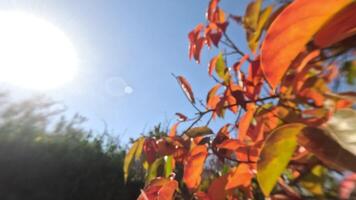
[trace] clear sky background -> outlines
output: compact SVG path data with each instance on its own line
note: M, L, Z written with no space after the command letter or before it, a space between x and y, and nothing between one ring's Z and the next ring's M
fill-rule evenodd
M175 120L174 112L180 112L193 117L194 110L185 98L171 73L185 76L191 83L197 99L205 99L206 94L214 82L207 76L207 69L208 59L217 51L204 49L201 65L188 59L188 42L187 35L199 22L205 22L205 13L209 0L90 0L60 0L56 1L46 0L19 1L13 0L2 0L0 4L0 10L19 10L32 13L45 19L61 29L71 40L79 56L80 61L79 72L75 80L61 88L44 92L46 95L68 106L68 116L78 112L89 119L85 126L99 132L103 130L105 121L110 131L116 135L120 134L123 142L127 141L129 137L136 137L144 130L148 130L160 122L169 123ZM222 0L222 8L233 13L243 15L247 0ZM229 32L240 48L246 51L245 36L242 28L236 25L231 25L234 30ZM38 92L14 88L9 88L11 92L21 96L27 95L38 94ZM126 86L132 87L132 93L128 94L124 92ZM219 122L213 128L218 128Z

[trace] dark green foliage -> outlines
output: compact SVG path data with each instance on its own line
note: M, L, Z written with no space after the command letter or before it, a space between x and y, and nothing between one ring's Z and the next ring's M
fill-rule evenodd
M123 173L122 169L124 154L123 149L115 143L114 139L104 133L101 137L93 137L91 132L81 129L80 125L85 119L77 114L69 121L62 117L58 123L50 123L51 118L56 116L61 109L55 108L57 105L41 99L34 99L16 104L12 104L1 101L0 111L0 200L7 200L90 200L135 199L139 193L139 188L143 188L143 182L137 178L125 184L123 180Z

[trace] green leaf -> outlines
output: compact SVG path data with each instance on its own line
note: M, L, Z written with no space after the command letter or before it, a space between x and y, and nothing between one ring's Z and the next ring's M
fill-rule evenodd
M257 1L252 1L247 7L245 13L245 17L244 15L243 22L244 26L247 31L254 31L256 30L259 17L259 15L262 3L262 0L255 0Z
M164 159L162 158L158 158L160 159L156 159L149 167L146 181L149 182L157 177L158 170L159 166L163 164L164 163Z
M249 47L252 52L255 52L258 46L259 40L262 34L262 32L272 12L273 8L272 6L269 6L260 12L260 13L256 28L252 31L253 30L246 30L246 34Z
M142 154L144 142L145 142L145 138L143 137L142 137L138 139L137 144L138 142L137 148L135 154L135 160L139 160Z
M330 167L340 169L347 169L356 172L356 122L356 111L349 109L341 109L335 113L331 119L327 122L324 128L320 128L308 127L304 129L302 133L298 138L298 142L303 146L309 151L313 153L316 157L322 161Z
M310 191L317 199L323 199L325 198L324 195L323 185L325 181L325 175L327 171L326 170L323 166L319 165L316 165L311 171L310 173L305 176L300 180L300 184L306 189Z
M257 163L257 179L260 186L265 196L269 196L270 193L274 187L278 179L287 166L289 161L293 154L297 146L297 136L305 126L304 124L294 123L281 126L273 131L266 140L260 155L260 159Z
M217 58L215 69L216 73L217 73L218 77L226 82L228 82L230 77L229 71L225 63L222 53L220 53Z
M341 69L342 74L345 76L346 80L346 82L350 85L351 85L355 84L356 74L356 62L355 60L353 61L348 61L344 63Z
M169 156L167 156L165 160L165 177L167 178L171 175L173 166L172 167L173 161L173 156L171 155Z
M142 139L144 140L143 136L142 138L139 139L135 141L131 147L128 151L125 156L123 169L124 173L124 179L126 183L128 177L129 171L129 167L136 152Z
M187 136L191 137L195 137L209 135L213 134L213 131L209 128L205 126L201 126L203 127L196 127L192 128L185 133Z

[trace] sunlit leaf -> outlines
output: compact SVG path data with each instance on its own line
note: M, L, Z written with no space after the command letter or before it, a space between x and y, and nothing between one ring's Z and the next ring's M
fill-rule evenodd
M169 137L173 137L176 136L177 132L177 128L180 123L181 122L176 122L178 123L173 124L171 128L170 129L169 134L168 132Z
M142 154L144 142L145 142L145 138L144 137L140 137L142 138L139 138L137 142L138 142L137 151L136 149L135 155L135 159L138 160L139 160Z
M250 125L254 115L256 107L254 104L247 104L247 110L245 114L241 117L239 124L239 139L243 141L247 133L247 131Z
M229 78L230 78L229 69L227 67L222 54L220 53L217 58L216 63L216 65L215 69L218 76L218 77L226 82L228 82Z
M322 48L330 46L342 40L355 34L356 34L356 19L355 15L356 9L356 3L354 2L338 13L319 30L315 37L314 41L316 45Z
M180 84L180 85L185 93L185 94L189 100L193 103L195 103L195 100L192 88L189 82L182 76L178 76L177 78Z
M148 170L147 175L146 181L150 182L152 180L157 177L159 167L164 164L164 159L162 158L158 158L160 159L157 159L150 165Z
M132 161L138 148L139 148L140 143L142 143L142 139L144 142L144 138L140 138L133 143L131 147L128 151L125 156L123 169L124 173L124 178L126 183L129 172L129 168Z
M209 75L212 76L214 70L216 66L216 63L219 57L220 56L216 56L212 58L209 63L208 70Z
M352 2L352 0L312 0L314 1L306 0L295 0L284 9L276 18L267 31L266 36L261 49L261 67L268 82L273 90L278 85L294 58L303 50L305 45L311 40L313 36L322 26L326 22L339 11Z
M171 174L173 170L174 166L174 161L173 156L167 156L165 160L165 170L164 168L165 173L165 177L168 178Z
M227 190L242 186L244 187L248 187L250 184L253 177L252 171L250 170L249 165L242 163L237 166L238 167L233 168L231 172L229 173L227 178L228 180L226 185L225 188Z
M297 146L297 136L305 126L302 124L294 123L296 124L290 124L284 125L274 130L267 138L264 145L260 155L260 159L257 163L257 179L260 186L265 196L269 196L270 193L276 184L278 179L287 166L287 165L293 154Z
M162 200L169 200L173 199L175 191L178 187L178 182L175 180L170 180L172 179L158 177L158 178L153 179L144 189L145 190L141 190L141 194L138 198L138 200L149 200L153 199Z
M201 179L201 174L203 170L204 166L205 160L208 154L207 149L205 145L198 145L193 148L187 157L184 164L184 173L183 180L188 188L190 189L194 189L198 187L200 183Z
M244 18L243 19L244 26L247 31L255 31L257 27L259 16L260 11L262 3L262 0L257 0L249 3L246 9Z
M213 134L213 131L209 128L207 126L203 126L201 127L196 127L192 128L185 133L187 136L192 137L197 137L202 136L209 135Z

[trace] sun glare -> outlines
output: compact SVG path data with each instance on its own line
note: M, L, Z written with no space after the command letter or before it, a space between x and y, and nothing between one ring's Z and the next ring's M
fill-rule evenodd
M78 62L76 51L70 41L62 31L50 23L40 18L30 14L16 11L0 12L0 81L20 87L24 88L40 90L45 90L57 88L67 83L73 79L77 70Z

